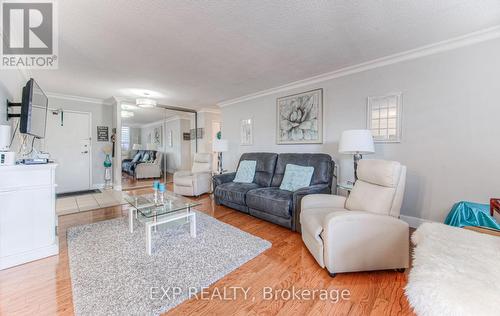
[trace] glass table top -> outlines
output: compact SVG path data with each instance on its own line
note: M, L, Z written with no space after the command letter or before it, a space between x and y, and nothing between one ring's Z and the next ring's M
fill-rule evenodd
M143 216L147 218L150 218L185 210L190 210L190 208L200 205L200 202L191 200L168 191L164 193L163 203L160 197L160 192L155 203L154 193L142 194L124 193L123 198Z

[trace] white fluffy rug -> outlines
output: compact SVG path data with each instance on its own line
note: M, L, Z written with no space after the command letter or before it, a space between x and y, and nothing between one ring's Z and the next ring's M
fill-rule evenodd
M418 315L500 315L500 238L463 229L435 223L427 223L420 226L412 236L412 240L415 245L413 267L410 272L408 285L405 290L410 304Z

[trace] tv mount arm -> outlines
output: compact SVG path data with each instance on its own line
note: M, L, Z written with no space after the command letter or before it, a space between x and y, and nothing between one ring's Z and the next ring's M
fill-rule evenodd
M22 103L16 103L10 102L7 98L7 109L6 113L7 117L7 121L11 118L17 118L21 117L21 114L11 114L9 113L9 109L15 107L21 107Z

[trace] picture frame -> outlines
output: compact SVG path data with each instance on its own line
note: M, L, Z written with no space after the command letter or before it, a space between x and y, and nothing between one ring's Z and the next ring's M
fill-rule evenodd
M323 88L316 89L278 98L276 104L277 113L276 139L277 144L323 144Z
M245 119L241 120L240 140L240 144L244 146L248 146L253 145L253 119L251 118L247 118L249 119Z
M154 128L151 134L151 143L157 145L158 147L162 147L163 145L163 130L162 126L160 126Z
M402 92L394 92L383 95L371 96L367 97L367 124L367 129L371 130L375 143L400 143L402 138L402 114L403 108L402 101L403 97Z

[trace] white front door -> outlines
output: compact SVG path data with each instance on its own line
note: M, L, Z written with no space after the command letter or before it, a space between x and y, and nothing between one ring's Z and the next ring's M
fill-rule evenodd
M45 141L45 149L58 164L56 172L57 193L82 191L91 189L91 117L90 113L64 111L60 112L49 110L47 118L47 127Z

